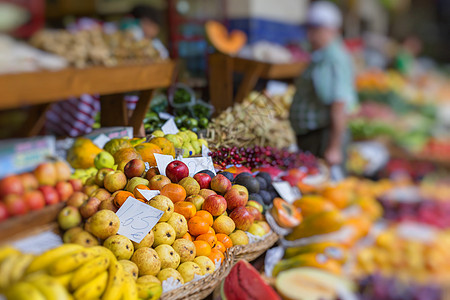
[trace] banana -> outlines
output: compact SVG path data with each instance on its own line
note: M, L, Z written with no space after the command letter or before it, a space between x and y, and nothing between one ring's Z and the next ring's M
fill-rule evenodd
M75 290L108 269L110 262L110 258L103 256L99 256L86 263L75 271L72 278L70 282L70 286L71 290Z
M78 250L72 253L59 258L51 264L48 268L49 273L54 276L62 275L73 271L85 263L95 258L95 253L89 248L83 248L85 249Z
M0 263L9 256L13 254L19 254L20 252L20 251L10 246L4 246L0 248Z
M122 290L122 296L121 300L137 300L138 298L138 292L136 284L134 278L130 275L125 275L124 280L124 284Z
M29 282L33 285L44 295L47 300L66 300L70 299L69 295L66 289L55 279L47 275L43 275Z
M144 283L138 283L136 284L138 292L138 295L140 299L150 300L154 300L159 299L163 291L162 288L161 284L160 284L156 282L148 282Z
M109 267L109 275L107 284L106 289L103 295L102 300L119 300L121 296L122 287L124 282L125 272L122 265L117 261L113 261Z
M45 296L35 287L31 284L27 282L21 282L12 286L5 294L6 298L10 300L46 300Z
M108 272L104 271L99 275L92 280L81 286L77 289L75 291L73 295L76 300L81 300L100 299L100 298L105 290L108 280Z
M74 274L73 272L62 275L53 277L55 278L54 279L68 290L69 290L71 280L72 280Z
M94 246L89 249L94 252L95 256L105 256L109 257L111 263L113 261L117 261L116 257L109 249L102 246Z
M19 260L21 256L21 255L17 253L13 253L15 254L10 255L5 259L4 259L0 265L0 290L6 288L12 283L11 279L11 275L15 265Z
M13 269L11 273L11 278L10 276L11 283L14 283L18 281L22 278L25 273L26 270L35 257L33 254L24 254L19 256L19 258L15 264Z
M45 269L59 258L66 255L74 252L84 248L80 245L74 244L64 244L58 247L47 251L36 257L30 265L27 270L27 274L35 272L40 270Z

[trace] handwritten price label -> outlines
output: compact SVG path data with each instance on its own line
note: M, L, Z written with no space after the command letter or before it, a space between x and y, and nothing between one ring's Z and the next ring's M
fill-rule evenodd
M144 198L148 201L157 195L161 194L159 190L153 190L137 189Z
M175 123L173 118L167 120L161 128L164 134L177 134L179 131Z
M162 216L164 212L142 202L132 197L128 197L127 199L116 213L120 220L120 227L118 233L127 237L131 240L139 244L143 239L157 223Z
M193 176L200 171L205 170L209 170L215 174L216 174L213 163L211 157L194 157L190 158L180 158L179 160L186 164L189 170L189 176ZM158 169L161 175L166 175L165 171L168 164L174 160L172 156L159 154L154 154L156 161Z
M273 182L272 184L275 189L281 197L283 199L289 203L293 203L296 200L301 197L301 194L298 188L294 187L292 187L289 183L285 181L280 181L282 182Z

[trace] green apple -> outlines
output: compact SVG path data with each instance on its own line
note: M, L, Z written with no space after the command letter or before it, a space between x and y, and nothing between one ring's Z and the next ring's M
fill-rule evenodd
M195 154L200 154L201 152L201 145L199 141L197 140L193 140L195 141L191 141L191 145L192 145L195 151Z
M114 157L109 153L105 151L103 151L98 154L97 155L94 160L94 164L97 169L108 168L113 168L113 167L115 163Z
M165 138L171 142L172 142L175 148L181 148L183 143L183 141L181 137L177 135L173 134L169 134L165 135Z
M158 137L164 137L164 132L161 130L155 130L152 134L153 136Z

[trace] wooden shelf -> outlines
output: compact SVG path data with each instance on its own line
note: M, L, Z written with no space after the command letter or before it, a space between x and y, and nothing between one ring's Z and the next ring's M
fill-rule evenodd
M298 77L306 67L308 63L302 62L296 62L285 64L275 64L224 55L225 54L216 53L209 56L209 87L211 103L216 107L216 113L219 113L235 103L240 102L253 90L259 78L276 80L285 79L292 79ZM243 78L238 88L236 95L233 100L233 72L243 73Z
M41 119L50 103L64 100L70 97L77 97L83 94L100 94L102 99L102 109L116 112L112 114L103 114L102 122L108 126L119 125L128 125L133 126L135 130L139 129L145 114L133 115L129 122L124 111L126 109L122 99L117 96L127 92L141 91L143 94L137 106L141 109L148 109L152 95L151 91L157 88L163 88L171 86L175 63L171 61L161 61L163 62L137 64L112 67L92 67L83 69L69 68L58 71L48 71L14 74L0 75L0 88L2 92L0 104L0 110L19 108L26 106L35 106L38 111L37 116L33 118L32 123L41 127L43 123ZM31 134L23 134L27 136L33 135L40 130L34 128Z

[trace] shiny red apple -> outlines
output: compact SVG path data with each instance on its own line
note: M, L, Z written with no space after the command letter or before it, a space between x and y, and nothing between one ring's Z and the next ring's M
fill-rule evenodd
M231 189L232 185L231 181L227 178L224 176L220 174L217 174L211 181L211 189L220 194L224 195L227 191Z
M246 206L247 211L253 216L255 222L256 221L261 221L263 218L261 213L256 207L250 206Z
M74 192L81 191L83 187L83 184L81 179L72 179L68 180L68 181L72 186Z
M39 210L45 207L45 201L44 196L42 192L38 190L32 190L34 191L29 191L24 194L23 198L27 206L30 210Z
M6 209L9 215L13 216L26 214L28 212L28 208L22 196L18 195L10 194L6 196L5 196L3 200L6 207Z
M176 160L168 164L165 171L166 171L166 175L173 183L177 183L183 179L184 178L189 176L189 170L186 164L180 161Z
M213 216L218 216L222 214L226 211L227 207L227 203L224 197L219 195L212 195L205 199L205 200L202 205L202 210L206 210L207 211Z
M36 190L39 186L39 184L35 176L31 173L24 173L19 175L20 178L25 191L27 191Z
M0 197L5 196L11 194L19 195L23 194L24 190L24 187L20 177L16 175L12 175L10 176L4 177L4 178L0 180Z
M245 206L246 206L248 199L248 194L244 191L236 188L232 188L228 191L227 191L224 197L225 198L227 202L227 206L229 210L233 210L238 207Z
M57 191L60 201L67 201L69 197L74 193L73 188L71 184L69 182L61 181L62 182L58 182L55 186L55 190Z
M236 226L236 229L240 229L241 230L246 231L250 228L253 223L254 219L253 215L244 207L236 207L229 215L229 216L234 222Z
M58 203L60 201L59 196L57 192L54 187L50 186L42 186L38 189L43 193L45 202L46 202L46 205L50 205Z
M201 189L208 189L210 188L210 184L212 179L211 178L208 174L204 173L196 173L193 178L199 183Z

